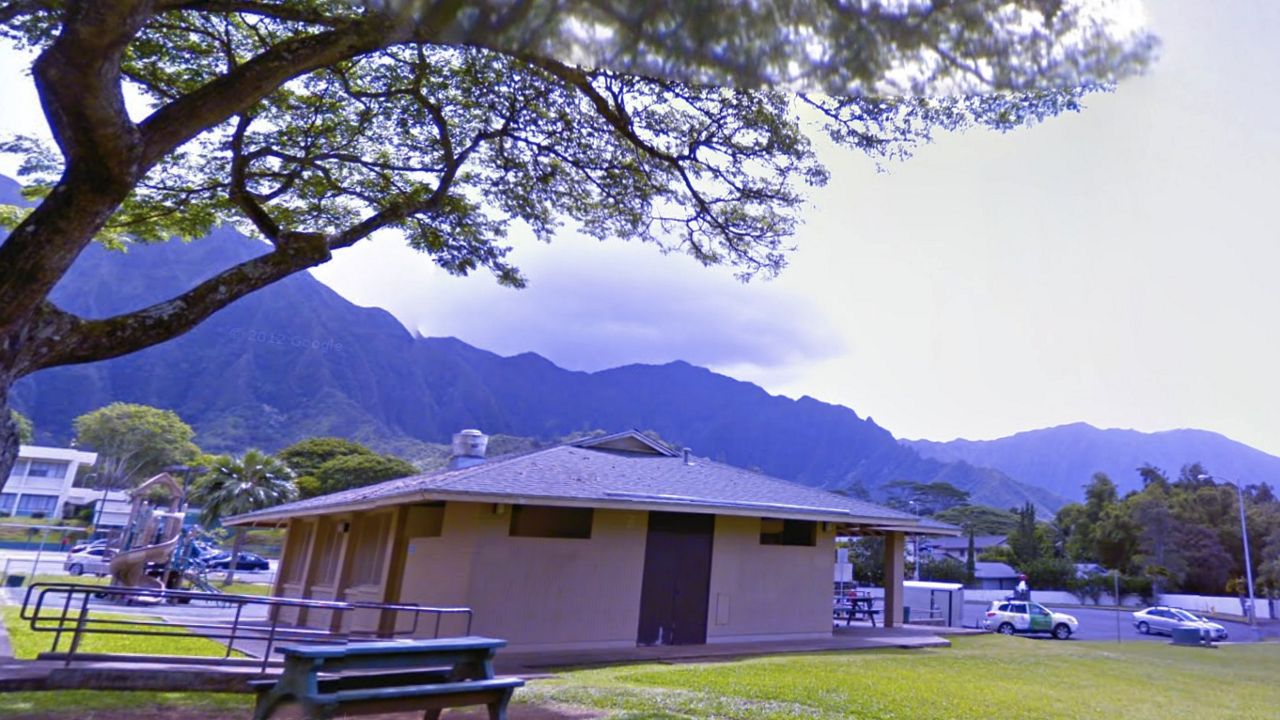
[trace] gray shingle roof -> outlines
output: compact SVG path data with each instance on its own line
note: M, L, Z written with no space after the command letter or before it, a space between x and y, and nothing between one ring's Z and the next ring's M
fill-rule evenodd
M980 579L996 579L1017 578L1020 574L1007 564L996 562L975 562L975 578Z
M916 526L919 519L909 514L703 458L694 458L688 463L680 456L569 445L562 445L525 454L498 458L476 466L399 479L287 504L229 519L230 524L286 519L290 517L440 499L537 504L566 504L611 507L661 506L679 511L722 511L730 514L791 517L888 526Z

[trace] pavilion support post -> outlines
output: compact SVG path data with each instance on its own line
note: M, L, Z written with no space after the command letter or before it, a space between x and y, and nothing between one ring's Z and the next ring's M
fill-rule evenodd
M905 557L905 534L898 532L891 532L884 536L884 590L883 625L888 628L897 627L903 624Z

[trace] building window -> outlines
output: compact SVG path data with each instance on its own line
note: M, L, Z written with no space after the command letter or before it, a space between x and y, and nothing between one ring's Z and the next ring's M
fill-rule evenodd
M15 493L0 493L0 514L4 514L7 515L12 514L17 496Z
M10 477L13 478L22 477L26 475L26 470L28 463L28 461L24 459L20 459L15 464L10 473Z
M36 477L61 479L65 477L68 466L68 463L37 461L32 460L30 463L26 473L26 477Z
M806 546L811 547L816 546L816 537L817 531L816 522L811 521L771 518L761 518L760 544L764 545Z
M445 506L445 502L437 502L410 506L407 512L405 531L405 538L441 537L442 536Z
M51 515L57 506L58 496L54 495L37 495L25 494L19 498L16 515L45 517Z
M512 506L510 529L510 537L521 537L579 539L589 539L591 535L593 512L593 508L581 508L521 505Z

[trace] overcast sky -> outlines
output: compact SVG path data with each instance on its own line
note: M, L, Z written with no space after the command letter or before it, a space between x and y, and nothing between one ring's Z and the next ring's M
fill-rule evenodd
M570 369L592 370L628 363L688 360L795 398L802 394L849 406L903 438L988 438L1074 421L1151 431L1191 426L1212 430L1280 455L1280 327L1280 246L1275 215L1280 145L1275 69L1280 67L1280 1L1246 0L1219 3L1147 0L1151 24L1164 41L1160 60L1149 76L1124 83L1115 94L1089 97L1087 111L1007 135L979 132L943 137L884 174L858 153L825 145L820 156L833 172L829 186L813 194L789 269L778 280L741 285L727 271L702 269L686 257L661 255L647 245L592 242L567 232L548 247L517 236L514 258L532 282L524 292L498 288L488 276L451 279L389 237L344 251L315 274L356 303L386 307L423 336L453 336L504 355L533 350ZM28 92L14 55L5 54L2 85L9 109ZM1 121L9 130L29 127L34 121L8 112Z

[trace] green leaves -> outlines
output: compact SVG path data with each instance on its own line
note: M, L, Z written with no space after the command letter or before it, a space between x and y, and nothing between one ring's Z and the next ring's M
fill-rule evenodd
M186 462L195 458L200 452L193 443L194 430L174 412L143 405L117 402L78 417L74 422L75 435L80 447L99 453L100 482L118 485L121 481L136 482L160 473L167 466Z
M216 525L224 518L261 509L292 500L297 494L292 471L277 458L252 448L239 457L220 456L212 468L197 480L191 491L191 503L202 508L202 522L207 526Z
M156 13L126 47L121 70L159 109L227 80L233 72L316 33L380 38L371 50L314 70L302 69L236 118L212 120L196 138L152 168L97 236L109 245L195 237L226 221L276 241L280 232L324 234L336 249L381 229L394 229L453 275L488 269L501 283L519 287L526 281L507 261L506 232L514 221L548 241L565 220L600 239L641 239L711 264L730 264L745 278L778 273L799 220L804 188L825 183L792 91L816 92L801 98L833 139L879 159L904 157L937 128L1017 128L1078 107L1081 94L1143 69L1153 55L1155 40L1121 16L1100 14L1085 4L1024 0L918 5L834 4L799 0L742 6L725 15L715 3L556 0L531 7L482 2L460 5L412 0L364 2L294 0L276 3L190 4ZM59 17L32 7L16 11L7 33L33 45L44 45L59 31ZM57 180L63 160L25 137L0 148L27 157L26 175L47 184ZM22 219L9 209L0 218L11 227Z
M34 426L30 419L21 413L15 410L10 410L10 418L17 429L18 442L24 444L28 444L32 443L34 435Z
M417 474L419 470L411 464L395 456L378 454L361 444L344 439L323 437L302 440L279 452L279 458L286 463L298 477L299 494L304 498L372 484L386 480Z

